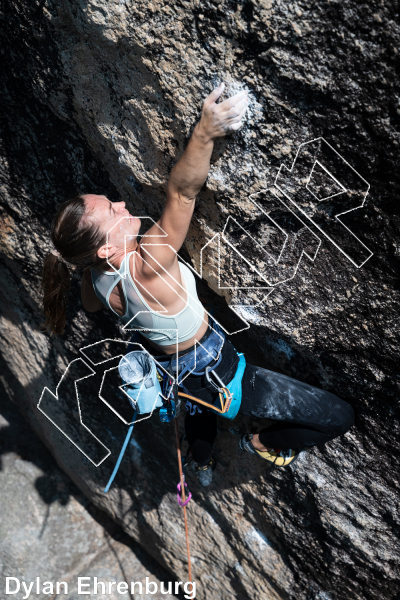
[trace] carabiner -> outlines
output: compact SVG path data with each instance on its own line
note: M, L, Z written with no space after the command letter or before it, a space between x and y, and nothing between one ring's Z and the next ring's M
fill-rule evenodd
M205 375L208 382L215 387L220 394L224 394L224 387L226 390L226 387L220 377L214 371L216 364L213 368L209 367L205 367ZM211 380L210 375L210 371L214 376L217 381L221 386L221 387L217 386L214 381Z

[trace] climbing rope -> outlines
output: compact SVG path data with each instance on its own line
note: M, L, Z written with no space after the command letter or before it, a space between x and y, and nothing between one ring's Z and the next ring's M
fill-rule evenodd
M188 569L189 581L192 581L191 570L190 552L188 528L186 509L186 507L192 496L190 491L187 500L185 496L185 486L187 487L184 477L182 462L179 433L178 424L178 419L174 418L177 445L178 465L179 465L180 481L177 486L178 491L177 498L179 504L183 509L185 526L186 542L188 561ZM137 415L136 411L135 411L122 448L119 455L117 462L109 480L104 490L105 494L108 492L118 470L131 436L133 430ZM178 494L181 493L181 498Z
M177 447L178 463L179 467L180 479L180 484L178 484L178 493L180 490L182 495L180 501L178 499L178 503L183 507L185 527L186 539L187 553L188 559L188 569L189 581L192 581L191 569L190 552L189 539L187 518L186 509L187 504L191 498L191 495L189 491L189 496L187 502L185 496L185 484L182 463L181 453L179 432L178 425L178 420L176 417L174 420L175 424L175 428Z
M129 428L123 445L118 458L117 462L110 478L104 490L105 494L108 492L113 481L119 468L121 462L132 433L136 419L138 413L135 411L133 415L131 424Z

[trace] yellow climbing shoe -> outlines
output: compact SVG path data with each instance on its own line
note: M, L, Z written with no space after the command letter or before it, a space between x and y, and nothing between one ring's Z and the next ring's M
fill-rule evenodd
M253 438L253 434L246 434L239 440L239 448L244 451L250 452L252 454L256 454L278 467L285 467L295 460L299 455L298 451L291 449L286 450L280 449L272 449L265 451L260 451L255 448L250 440Z

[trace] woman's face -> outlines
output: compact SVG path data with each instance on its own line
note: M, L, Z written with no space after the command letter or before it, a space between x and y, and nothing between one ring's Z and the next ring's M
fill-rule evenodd
M136 242L136 238L140 230L141 222L139 218L133 217L125 207L125 202L112 202L103 196L89 194L83 196L87 209L93 211L92 218L108 236L107 245L124 250L126 241L126 245L132 246L132 244Z

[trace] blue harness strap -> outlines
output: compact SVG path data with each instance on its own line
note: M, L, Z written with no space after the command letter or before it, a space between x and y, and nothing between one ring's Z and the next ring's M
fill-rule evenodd
M240 408L242 396L242 378L245 370L246 364L245 357L243 353L237 353L239 357L239 361L237 369L235 374L233 378L227 385L228 390L232 394L232 398L230 406L226 413L217 413L221 416L231 420L236 417Z
M129 428L123 445L118 458L117 462L110 478L104 490L105 494L108 492L113 481L119 468L121 462L132 433L134 427L134 423L138 414L135 410L132 420L132 422Z

